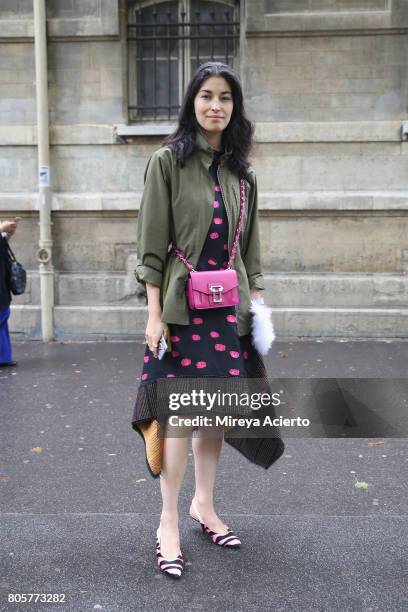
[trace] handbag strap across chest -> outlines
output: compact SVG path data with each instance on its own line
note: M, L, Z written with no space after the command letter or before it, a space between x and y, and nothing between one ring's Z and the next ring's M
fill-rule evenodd
M238 242L242 227L243 220L243 216L245 205L245 183L244 179L240 179L240 210L239 219L236 230L234 242L232 247L231 252L226 269L230 269L232 267L238 245ZM173 243L172 248L178 258L184 263L189 270L195 272L194 268L190 262L186 259L181 250L177 248Z

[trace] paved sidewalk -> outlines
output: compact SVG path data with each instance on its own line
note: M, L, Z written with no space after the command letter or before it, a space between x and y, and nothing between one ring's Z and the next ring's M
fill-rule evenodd
M286 439L286 453L267 471L250 463L227 444L223 444L216 490L217 510L241 537L242 550L227 550L214 546L186 516L193 491L193 468L191 452L180 499L182 549L188 565L182 579L176 583L159 572L155 563L155 534L160 512L160 483L149 476L145 463L143 443L130 424L144 347L141 339L130 343L14 343L14 357L20 364L14 369L0 369L1 441L0 496L0 611L31 611L190 611L331 611L398 612L408 609L407 576L408 562L407 497L408 441L391 437L373 445L368 439ZM266 362L270 377L407 377L408 342L341 342L301 341L276 343ZM7 593L66 593L65 603L7 604ZM356 481L368 483L366 488L356 488Z

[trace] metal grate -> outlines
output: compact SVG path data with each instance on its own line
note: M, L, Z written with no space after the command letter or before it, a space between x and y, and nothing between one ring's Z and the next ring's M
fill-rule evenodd
M185 87L191 75L199 65L209 60L222 61L232 66L236 56L239 37L239 22L234 20L234 6L226 8L225 4L210 2L189 2L190 15L184 10L179 11L178 1L150 5L143 8L131 7L128 26L129 72L128 86L129 96L129 121L172 119L177 117Z

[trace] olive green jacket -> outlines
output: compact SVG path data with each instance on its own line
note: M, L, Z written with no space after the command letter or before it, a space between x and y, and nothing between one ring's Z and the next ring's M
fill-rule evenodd
M150 156L144 174L144 189L139 209L137 229L137 264L135 272L137 280L143 284L147 282L160 287L160 303L163 322L185 325L189 324L189 315L185 290L189 270L170 249L172 240L194 267L198 262L213 217L214 181L209 171L214 151L200 131L196 137L196 148L182 169L176 163L175 154L168 145L161 147ZM264 282L261 270L258 211L257 183L254 168L248 167L250 181L245 180L246 195L244 220L233 266L237 272L239 287L239 304L237 312L238 335L250 334L250 289L264 289ZM240 188L238 176L232 173L224 161L231 154L227 150L221 157L218 174L229 223L228 250L230 255L240 211Z

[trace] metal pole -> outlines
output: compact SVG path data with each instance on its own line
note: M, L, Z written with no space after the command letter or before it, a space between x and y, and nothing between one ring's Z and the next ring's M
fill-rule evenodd
M45 343L53 339L54 276L52 261L51 206L50 174L49 167L49 134L48 101L47 45L46 20L46 13L45 0L34 0L34 32L35 54L36 88L38 151L38 172L40 233L39 248L37 254L39 265L41 296L41 311L42 338Z

